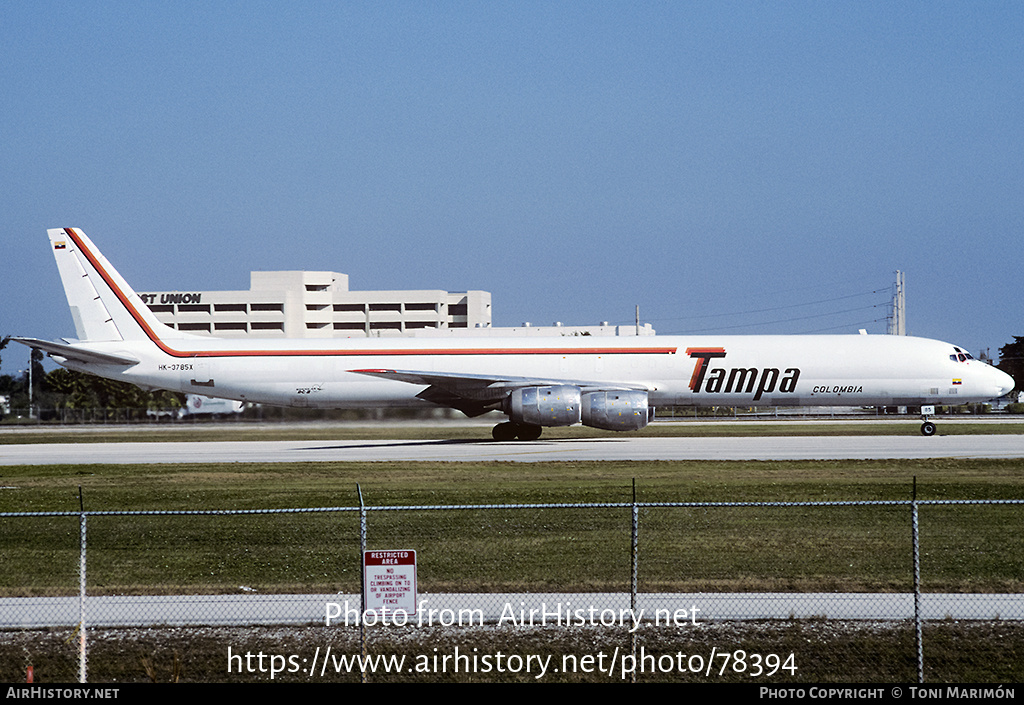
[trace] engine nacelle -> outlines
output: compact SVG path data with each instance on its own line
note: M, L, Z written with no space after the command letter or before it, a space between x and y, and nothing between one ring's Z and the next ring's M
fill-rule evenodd
M654 410L648 406L648 393L644 391L602 391L583 394L581 418L584 425L615 431L635 430L645 427L654 416Z
M570 385L557 385L555 386L529 387L515 389L507 401L506 411L513 422L544 426L568 426L581 422L581 388Z

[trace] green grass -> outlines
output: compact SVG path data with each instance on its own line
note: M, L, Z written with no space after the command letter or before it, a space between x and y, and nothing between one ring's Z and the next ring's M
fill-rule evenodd
M183 464L0 467L0 512L78 511L80 486L87 511L357 507L356 483L370 506L471 505L518 503L631 502L634 478L640 502L909 500L915 476L918 500L1024 498L1024 462L1017 460L937 460L689 462ZM910 514L908 507L649 508L641 509L638 560L641 591L704 590L908 591L911 587ZM329 514L222 516L89 516L89 594L205 592L237 593L242 585L263 592L358 592L358 517L354 511ZM475 509L368 513L369 547L417 549L421 591L625 591L629 586L630 509ZM913 624L808 620L747 623L708 623L698 628L643 627L636 642L650 654L709 654L712 649L793 655L798 670L755 679L730 671L713 678L672 671L640 675L639 682L912 682L917 675ZM318 646L353 655L361 650L354 628L309 627L90 629L90 681L145 682L150 678L196 682L269 682L268 673L227 673L226 651L311 656ZM920 511L923 583L925 591L1024 592L1024 506L923 506ZM550 655L555 661L629 649L629 637L617 629L491 628L377 630L370 633L369 654L420 658L454 653ZM0 519L0 595L75 595L78 582L78 516ZM938 622L924 624L925 682L1019 682L1024 676L1024 629L1017 622ZM32 664L39 683L76 679L75 639L71 629L0 631L0 681L16 682ZM444 673L375 674L375 682L535 682L531 673L456 674ZM588 672L549 672L542 682L621 682L593 669ZM358 682L358 674L328 672L323 681ZM322 678L284 673L277 682L318 682Z
M1024 479L1020 460L902 460L898 461L704 462L411 463L207 464L0 467L0 512L77 511L79 485L88 511L260 509L306 507L357 507L357 482L369 507L631 502L634 477L639 502L739 502L909 500L914 476L919 499L1024 499ZM641 591L696 590L907 591L911 586L910 515L908 507L643 508L640 515L639 558ZM347 513L226 516L93 516L88 521L90 590L98 593L237 592L241 584L266 592L358 591L358 515ZM591 509L561 508L370 511L368 521L369 548L415 548L419 553L421 591L592 591L628 589L630 557L630 508ZM1024 538L1019 530L1024 506L979 506L921 507L922 565L925 590L1019 592L1024 590ZM73 517L0 518L0 592L7 595L70 593L77 587L78 519Z

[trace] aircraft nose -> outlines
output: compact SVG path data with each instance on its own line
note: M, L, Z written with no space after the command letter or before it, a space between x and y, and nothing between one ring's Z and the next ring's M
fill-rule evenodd
M1012 376L994 367L992 369L996 374L995 384L999 390L997 396L1002 396L1010 392L1015 386L1015 381Z

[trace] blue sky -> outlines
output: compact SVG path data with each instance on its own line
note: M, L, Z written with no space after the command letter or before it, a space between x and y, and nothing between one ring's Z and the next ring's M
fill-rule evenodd
M46 227L81 226L137 290L246 289L250 269L310 269L346 272L353 289L421 288L492 291L494 325L632 322L635 305L660 333L884 332L894 270L906 271L909 331L997 354L997 348L1024 333L1022 231L1024 213L1024 4L1017 2L592 2L350 2L7 2L0 23L2 310L0 333L54 338L74 332L45 237ZM7 348L5 372L19 363Z

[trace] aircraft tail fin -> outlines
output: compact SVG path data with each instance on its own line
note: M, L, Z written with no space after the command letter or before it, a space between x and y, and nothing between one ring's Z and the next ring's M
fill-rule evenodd
M178 332L161 323L80 229L76 228L56 228L47 231L79 339L85 341L149 340L155 343L162 338L192 337Z

